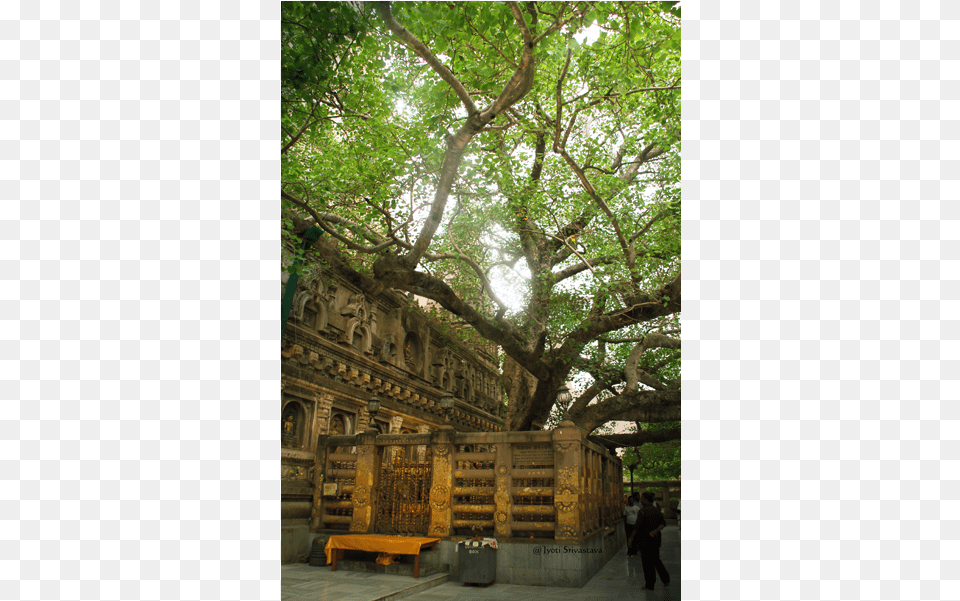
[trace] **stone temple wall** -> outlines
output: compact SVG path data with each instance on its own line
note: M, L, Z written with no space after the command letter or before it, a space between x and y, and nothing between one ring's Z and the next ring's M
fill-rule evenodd
M457 399L449 423L459 432L502 432L505 396L494 357L480 350L469 348L445 334L443 326L428 318L413 299L392 291L371 300L350 285L332 279L314 267L299 279L281 349L281 500L282 562L287 563L303 560L308 553L312 519L317 517L313 504L317 475L315 464L319 436L353 435L366 430L370 422L366 404L374 394L381 400L381 409L374 418L374 428L382 434L431 433L446 423L438 401L446 395Z

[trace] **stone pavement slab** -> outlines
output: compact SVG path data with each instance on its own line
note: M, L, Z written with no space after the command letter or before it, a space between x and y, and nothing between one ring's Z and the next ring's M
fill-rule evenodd
M680 599L680 533L673 520L668 520L668 525L662 534L661 558L671 577L671 585L665 588L659 580L652 592L640 590L644 584L640 557L627 557L625 547L615 556L582 588L527 586L512 584L494 584L484 587L447 581L447 574L434 575L417 579L408 576L386 575L361 572L331 571L329 567L313 567L306 564L290 564L282 566L282 601L391 601L402 598L406 601L618 601L626 599L637 599L643 601L672 601Z

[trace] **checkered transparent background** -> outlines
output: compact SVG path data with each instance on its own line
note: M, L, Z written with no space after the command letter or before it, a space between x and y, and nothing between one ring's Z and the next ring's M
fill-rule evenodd
M280 599L279 440L272 427L279 389L279 304L273 297L279 272L276 150L279 107L279 4L271 3L58 2L0 2L0 222L2 319L0 467L0 599Z
M683 104L684 416L683 598L693 599L960 599L957 462L960 447L948 433L956 426L958 334L957 235L952 231L958 217L958 95L959 3L831 2L755 2L683 4Z
M276 3L99 3L3 2L0 16L0 380L0 599L279 599L279 461L275 411L279 379L277 149L279 8ZM959 3L756 2L684 4L684 445L683 596L690 599L958 599L958 505L956 421L957 310L958 124Z

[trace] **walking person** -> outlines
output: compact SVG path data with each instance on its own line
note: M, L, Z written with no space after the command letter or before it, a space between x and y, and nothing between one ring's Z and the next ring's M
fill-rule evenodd
M633 494L629 499L624 511L627 541L627 556L629 557L637 555L637 547L638 543L636 533L636 527L640 513L640 509L639 501Z
M676 508L677 518L677 522L678 530L679 532L681 526L680 524L681 502L682 498L681 500L678 500L677 509ZM680 481L682 477L678 475L678 481Z
M640 514L637 521L635 538L639 539L639 550L645 582L644 590L653 591L658 574L665 587L670 585L670 577L660 558L660 549L662 542L662 537L660 533L666 526L662 513L653 505L654 495L651 491L646 491L640 497L641 505Z

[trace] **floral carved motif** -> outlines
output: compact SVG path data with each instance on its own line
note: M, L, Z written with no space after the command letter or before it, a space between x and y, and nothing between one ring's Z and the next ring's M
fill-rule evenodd
M577 537L578 533L573 527L568 525L569 526L563 526L560 530L560 538L565 539L573 539Z
M366 506L369 502L369 490L365 487L362 486L355 489L351 500L355 507L362 507Z
M578 480L578 476L576 470L572 467L568 467L559 469L559 482L560 486L566 486L572 488L576 487Z
M448 508L449 498L449 489L443 485L439 485L432 488L430 495L431 501L431 506L438 510L442 510Z
M569 488L561 488L555 496L555 506L560 512L567 513L574 511L577 506L577 496Z

